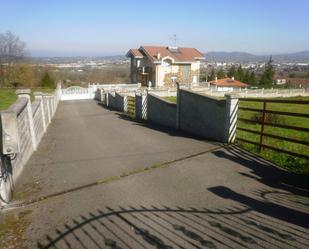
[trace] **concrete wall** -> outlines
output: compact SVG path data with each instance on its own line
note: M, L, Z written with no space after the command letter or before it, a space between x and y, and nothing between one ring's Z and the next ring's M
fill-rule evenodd
M115 109L119 111L124 112L124 102L125 98L124 95L121 94L116 92L115 95Z
M191 91L187 90L180 90L178 99L179 109L179 128L182 130L205 138L223 142L225 141L225 126L226 104L226 100L224 99L221 100L209 97L205 95L195 93Z
M236 94L241 98L269 98L284 97L305 96L309 96L309 90L307 89L256 89L234 88L222 88L210 87L206 85L209 83L199 83L197 84L193 84L190 89L191 90L195 92L201 93L216 97L223 97L227 94Z
M108 97L107 95L108 101L108 107L113 108L111 109L116 109L116 103L115 92L109 92L107 93Z
M152 94L148 94L147 99L147 120L150 122L164 126L172 128L176 128L176 104L160 98L160 97L156 96Z
M3 148L1 145L0 152L0 205L4 205L9 202L15 184L29 158L36 149L44 134L48 125L50 122L56 110L60 97L60 90L59 88L52 94L35 93L35 101L31 104L30 97L30 90L17 90L18 97L17 101L6 110L0 113L1 121L4 125L5 113L10 113L15 117L14 122L17 127L17 134L11 134L18 142L18 146L19 150L15 153L10 155L3 154ZM2 138L4 133L3 131L9 128L0 126L0 138Z
M136 115L136 119L138 120L142 120L142 96L141 94L137 94L135 97L135 103Z
M175 92L164 94L151 90L140 91L135 93L135 115L136 119L146 121L164 126L181 130L201 137L220 142L229 143L235 141L238 102L238 97L230 94L220 99L185 89L177 89L177 104L168 101L157 95L157 93L164 96L174 96ZM109 92L107 95L109 100L107 106L120 111L128 112L126 108L126 95L133 95L129 93L122 94L116 93L115 96Z

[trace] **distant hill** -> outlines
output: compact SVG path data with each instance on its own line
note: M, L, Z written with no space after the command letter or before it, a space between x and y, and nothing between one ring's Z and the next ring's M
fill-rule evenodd
M206 59L206 61L213 62L236 62L241 63L256 62L267 61L271 55L264 55L260 56L244 52L208 52L204 54ZM309 62L309 51L301 51L301 52L282 54L277 54L272 56L273 60L277 62L298 62L300 63L305 62Z
M250 53L244 52L208 52L204 53L206 62L226 62L245 63L266 62L271 55L255 55ZM64 57L30 57L31 61L37 63L70 63L80 61L103 61L105 60L111 62L127 60L126 55L115 55L113 56L86 56ZM271 56L275 62L284 62L288 63L288 62L292 63L296 62L301 63L309 63L309 50L307 51L303 51L294 53L278 54Z
M205 57L206 61L215 62L242 62L255 61L257 60L257 56L249 53L243 52L207 52L209 53L205 53Z

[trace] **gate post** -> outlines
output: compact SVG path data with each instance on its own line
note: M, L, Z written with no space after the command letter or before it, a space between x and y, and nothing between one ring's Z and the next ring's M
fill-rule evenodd
M239 102L238 95L232 94L227 94L225 95L226 99L226 105L225 124L225 131L224 142L228 143L232 143L234 142L236 137L237 119L238 106Z
M142 100L142 118L143 120L147 120L148 108L148 89L145 89L144 93L141 94Z
M104 104L105 104L104 101L105 103L105 98L104 93L105 95L104 89L99 89L100 93L100 102Z
M128 111L128 99L127 95L124 95L124 113L127 113Z
M106 91L106 105L108 108L109 104L109 91Z

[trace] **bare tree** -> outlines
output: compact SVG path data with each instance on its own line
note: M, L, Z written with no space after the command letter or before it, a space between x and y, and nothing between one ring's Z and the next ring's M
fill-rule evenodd
M26 43L20 40L20 38L16 35L10 31L6 31L8 32L1 34L0 32L0 85L3 86L11 84L15 83L14 82L16 77L14 69L14 64L18 63L19 62L25 57L26 51Z

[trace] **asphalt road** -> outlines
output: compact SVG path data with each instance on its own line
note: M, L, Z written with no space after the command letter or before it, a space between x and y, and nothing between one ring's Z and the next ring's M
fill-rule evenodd
M2 227L10 227L0 243L3 248L174 248L308 248L309 216L309 195L304 181L234 146L222 148L217 144L155 126L149 126L129 120L121 114L104 108L93 101L69 101L60 103L57 113L39 147L29 161L16 187L14 203L25 203L22 207L5 211L0 220L0 236Z

